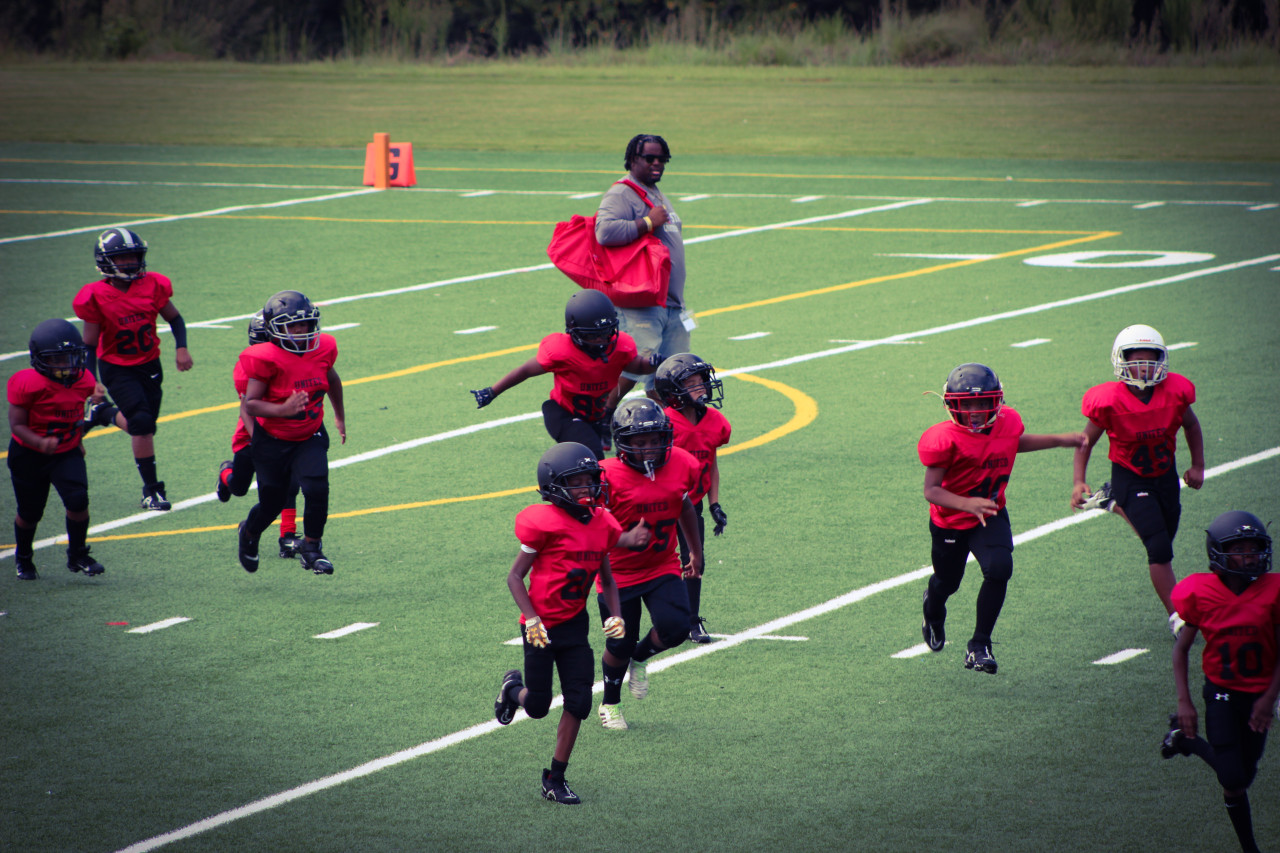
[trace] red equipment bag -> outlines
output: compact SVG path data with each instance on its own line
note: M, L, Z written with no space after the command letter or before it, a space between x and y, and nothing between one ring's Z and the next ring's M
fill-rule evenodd
M570 220L556 225L547 253L553 265L581 287L601 291L619 308L666 306L670 274L670 252L652 232L629 244L622 246L602 246L595 239L595 217L574 216ZM631 187L652 210L653 205L639 186L628 180L622 180Z

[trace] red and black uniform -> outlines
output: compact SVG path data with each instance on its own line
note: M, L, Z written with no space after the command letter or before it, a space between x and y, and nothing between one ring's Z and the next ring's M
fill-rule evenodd
M585 605L602 562L616 543L622 531L618 521L604 509L594 509L585 523L556 505L538 504L523 508L515 518L515 533L523 551L536 553L528 575L528 595L548 634L550 645L541 649L524 640L524 680L528 691L524 706L531 718L545 716L552 700L552 667L558 671L566 711L581 720L590 713L592 686L594 679L594 654L588 639L588 620ZM522 637L525 619L521 614Z
M43 375L33 368L25 368L11 376L7 384L7 400L10 405L26 410L29 428L40 436L57 436L59 443L51 455L28 445L16 435L11 436L7 461L17 502L17 515L33 528L43 515L50 487L55 487L68 512L84 512L88 506L87 476L80 425L86 400L92 395L95 384L92 374L86 370L72 386L68 387Z
M1108 456L1111 461L1111 494L1146 546L1150 563L1169 563L1174 558L1172 544L1179 526L1181 510L1179 485L1175 455L1177 433L1182 426L1185 413L1195 401L1195 386L1181 374L1168 373L1165 379L1153 387L1150 400L1144 404L1122 381L1107 382L1089 389L1082 400L1082 414L1107 433L1109 445Z
M696 425L677 407L666 407L665 412L673 428L673 445L691 453L700 464L698 483L689 496L696 512L698 534L705 550L705 520L703 512L703 497L707 495L711 484L711 472L716 460L717 448L729 444L732 432L731 424L717 408L705 407ZM685 579L692 618L695 622L700 611L700 597L702 578L689 577ZM683 534L678 529L681 560L688 560L689 548Z
M289 499L292 483L296 482L305 498L303 523L304 535L310 539L321 540L327 519L329 493L327 455L329 439L323 423L325 397L329 389L328 373L336 363L338 351L334 337L321 333L315 349L302 353L289 352L272 343L255 344L242 352L239 363L246 378L259 380L267 386L262 400L271 403L282 403L298 390L307 391L309 398L304 411L293 417L257 417L251 443L252 458L259 485L259 503L250 511L246 527L250 535L259 536L276 518Z
M701 465L686 451L672 446L667 462L656 470L652 480L619 458L606 459L601 464L609 489L609 508L625 531L642 519L651 530L651 541L642 551L616 547L610 554L610 562L621 605L621 615L626 623L626 636L621 639L609 639L605 646L618 658L630 658L640 636L641 601L645 604L664 647L676 646L688 637L690 614L687 594L681 579L681 565L677 551L677 529L686 496L696 489ZM598 598L602 620L610 616L602 593ZM598 581L597 592L603 591Z
M555 377L550 398L542 407L546 429L556 442L575 441L591 449L600 460L604 454L602 436L609 432L609 420L605 405L609 394L617 385L624 368L637 357L637 347L630 335L619 333L613 348L605 360L594 358L575 345L568 333L552 333L542 340L537 351L536 362Z
M231 493L239 498L247 493L255 474L251 446L251 437L241 418L237 417L235 430L232 438L231 447L233 452L231 473L225 482ZM248 378L239 359L233 369L233 383L238 397L242 400L247 391ZM290 483L290 498L285 509L294 509L298 491L297 483ZM291 520L292 516L286 513L282 521L282 533L293 532L295 528Z
M1025 430L1021 416L1009 406L1002 406L992 427L977 434L949 420L928 428L918 442L918 456L924 467L945 469L940 487L956 495L989 498L1000 507L996 514L986 518L984 527L973 514L929 503L933 574L929 580L925 608L925 617L933 622L945 618L945 602L960 586L969 554L973 554L984 575L978 597L973 643L989 643L1012 573L1012 535L1004 494L1016 457L1019 441Z
M96 352L100 378L115 404L127 418L129 435L154 435L162 400L163 371L161 366L157 319L160 311L172 299L173 287L168 277L155 273L147 273L122 290L105 278L83 286L72 302L74 312L81 320L98 324L100 329Z
M1280 624L1280 575L1262 574L1237 595L1214 573L1190 574L1176 585L1171 596L1174 606L1185 621L1200 630L1206 641L1201 663L1206 680L1202 695L1206 703L1205 738L1213 748L1212 758L1207 758L1225 790L1243 790L1251 784L1265 746L1266 734L1252 731L1248 724L1254 703L1269 685L1277 664L1276 626Z

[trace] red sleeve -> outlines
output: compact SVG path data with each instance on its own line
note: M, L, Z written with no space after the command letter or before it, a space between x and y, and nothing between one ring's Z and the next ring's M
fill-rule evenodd
M91 283L83 286L74 298L72 306L76 316L85 322L102 323L102 315L94 297L94 287L96 283Z
M537 508L541 505L532 505L520 511L516 517L514 527L516 537L521 544L536 551L541 551L546 540L547 533L539 524L536 518Z
M924 433L918 443L918 455L921 462L925 467L936 468L950 468L954 455L954 444L948 440L948 428L952 422L942 422L931 427Z

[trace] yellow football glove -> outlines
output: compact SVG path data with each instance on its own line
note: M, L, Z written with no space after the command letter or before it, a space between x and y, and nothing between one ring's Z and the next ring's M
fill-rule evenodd
M543 648L550 644L546 628L539 617L534 617L525 621L525 635L528 642L535 647Z
M620 617L616 616L610 616L603 622L603 631L607 637L615 639L624 638L626 631L625 621Z

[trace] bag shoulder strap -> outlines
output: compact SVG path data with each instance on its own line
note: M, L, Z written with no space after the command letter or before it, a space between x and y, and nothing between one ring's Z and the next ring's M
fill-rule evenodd
M632 189L650 209L656 207L649 199L646 192L636 183L628 179L622 179L614 183L619 183L624 184Z

